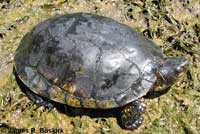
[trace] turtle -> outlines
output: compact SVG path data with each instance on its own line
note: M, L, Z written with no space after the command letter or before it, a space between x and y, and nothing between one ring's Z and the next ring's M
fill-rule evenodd
M146 107L142 98L149 94L164 91L172 85L180 77L187 71L189 64L187 59L179 57L164 57L160 47L132 28L111 18L95 14L79 12L79 13L66 14L50 18L38 24L29 32L24 36L16 51L14 59L14 69L19 80L28 88L27 92L31 91L35 94L28 93L26 94L37 103L44 103L44 97L55 102L65 104L73 107L95 109L120 109L120 116L121 126L126 129L133 130L139 127L144 120L143 115L145 113Z

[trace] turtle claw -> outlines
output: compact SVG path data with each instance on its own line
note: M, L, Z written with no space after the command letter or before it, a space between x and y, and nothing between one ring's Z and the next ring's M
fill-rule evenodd
M143 120L142 114L145 112L146 108L145 109L145 104L140 101L141 100L137 100L125 106L121 111L121 123L124 128L131 130L133 130L137 128L142 124Z
M51 103L47 103L47 105L45 106L48 110L48 112L52 111L54 107L55 106Z
M36 104L36 109L42 106L44 106L48 111L49 113L54 107L55 106L51 103L47 101L41 100L43 101L38 100L34 103Z

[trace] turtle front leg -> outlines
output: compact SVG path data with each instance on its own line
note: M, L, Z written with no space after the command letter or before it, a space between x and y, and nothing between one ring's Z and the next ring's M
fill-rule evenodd
M131 130L133 130L137 128L141 125L143 121L143 116L141 115L145 112L146 108L144 103L140 100L137 100L129 104L122 108L121 113L121 123L124 128Z

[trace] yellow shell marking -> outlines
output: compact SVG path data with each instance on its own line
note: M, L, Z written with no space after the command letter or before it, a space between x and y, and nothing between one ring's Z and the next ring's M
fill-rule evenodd
M105 101L98 101L97 104L98 106L96 107L103 108L109 108L114 106L112 105L114 105L112 101L108 100L103 100Z
M53 81L54 85L56 82L57 84L58 78L55 78Z
M76 88L76 86L74 85L69 85L65 84L61 86L61 88L68 92L72 94L75 92Z
M80 101L76 98L72 96L68 96L66 99L66 103L71 106L77 107L81 107Z
M82 103L83 107L88 108L96 108L97 106L96 107L96 102L94 100L88 99L84 99Z
M49 94L51 99L55 101L63 103L64 101L65 95L59 88L55 87L50 87L49 90Z

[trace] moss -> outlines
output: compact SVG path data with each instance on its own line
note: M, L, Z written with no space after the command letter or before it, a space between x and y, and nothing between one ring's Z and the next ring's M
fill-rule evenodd
M62 128L66 134L77 133L102 133L123 133L127 134L136 133L142 133L146 134L157 133L186 133L197 134L200 130L200 68L200 37L199 39L200 31L199 14L200 14L198 1L194 0L187 1L167 0L134 0L136 1L128 0L99 0L95 1L81 0L46 0L24 1L6 0L0 2L0 132L8 132L9 128L17 128L19 129L26 128L30 131L31 128L36 128L39 133L39 127L46 128ZM133 132L128 130L121 129L113 112L100 112L98 116L92 117L78 110L73 110L71 112L81 114L76 116L70 116L70 110L65 110L69 112L63 113L56 109L49 112L43 107L38 107L28 99L18 86L15 80L12 69L13 65L13 57L20 41L25 34L32 29L32 27L43 20L56 15L74 12L88 12L95 13L109 17L128 25L143 33L146 37L154 41L157 45L161 47L166 56L179 56L186 57L191 63L188 73L175 84L167 94L155 99L146 99L147 109L145 116L145 120L142 126Z

